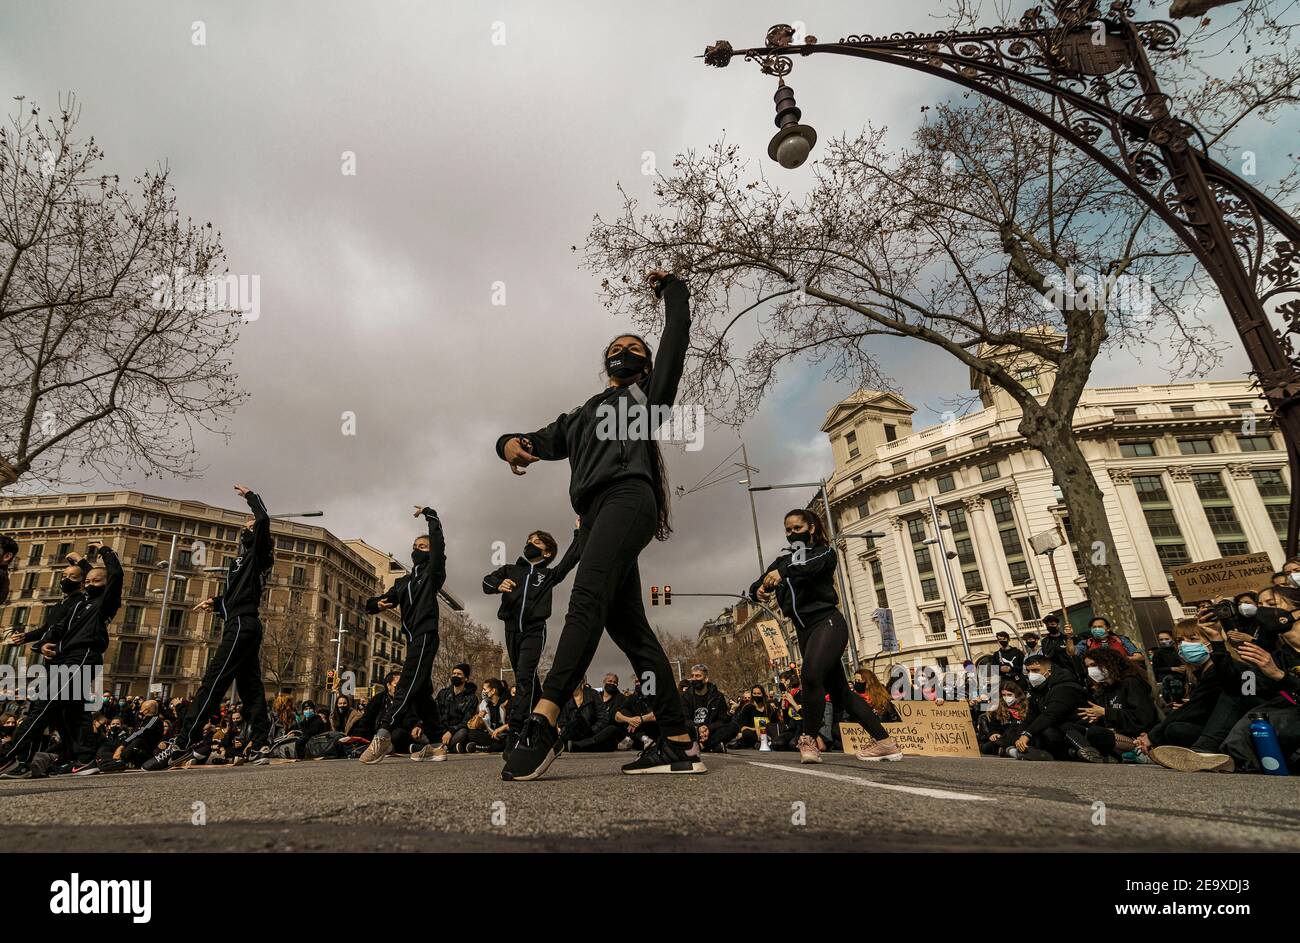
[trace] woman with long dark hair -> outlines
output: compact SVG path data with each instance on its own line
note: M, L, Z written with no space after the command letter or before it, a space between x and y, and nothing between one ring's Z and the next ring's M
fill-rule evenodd
M691 744L670 665L645 615L637 558L652 538L666 539L670 533L667 475L654 433L665 409L673 405L685 361L690 323L687 285L666 271L652 271L646 278L665 303L666 321L657 364L649 344L639 335L618 335L604 351L607 388L535 433L507 433L497 441L497 453L518 476L536 460L569 460L571 505L579 515L581 552L565 622L540 699L506 758L502 779L524 781L540 778L559 753L556 725L560 710L590 666L603 630L608 631L640 678L662 736L622 769L626 773L703 773L705 768Z
M826 537L827 531L817 513L807 509L794 509L783 518L789 546L750 588L750 597L769 606L774 600L794 624L803 658L800 674L803 685L800 697L802 731L797 743L803 764L822 762L816 738L822 722L827 694L837 715L847 712L875 741L855 755L862 761L902 760L902 751L885 730L872 706L851 691L840 662L848 644L848 625L838 608L834 579L838 556Z

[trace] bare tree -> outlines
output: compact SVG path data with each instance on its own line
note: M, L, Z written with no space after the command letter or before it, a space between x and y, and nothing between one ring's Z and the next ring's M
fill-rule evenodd
M226 286L220 235L211 226L180 217L166 167L143 173L128 185L99 169L105 155L93 138L82 142L74 136L80 109L71 96L46 120L20 97L6 127L0 127L0 364L0 488L28 478L50 485L115 475L132 466L151 474L188 475L194 470L194 427L216 430L244 398L229 358L242 314L209 298L209 289Z
M597 217L586 243L585 265L601 275L605 304L651 326L660 315L637 276L665 260L692 283L695 325L691 362L680 398L706 405L714 418L737 424L755 411L785 363L803 360L824 365L830 376L874 388L891 389L876 339L913 338L945 351L984 382L1008 395L1021 411L1019 431L1048 461L1066 500L1094 606L1129 625L1135 617L1098 485L1073 435L1072 418L1095 361L1105 350L1155 345L1173 371L1194 375L1216 362L1220 348L1203 320L1205 300L1218 294L1182 244L1107 171L1029 118L992 100L971 96L932 107L907 148L892 149L879 127L830 141L801 194L782 191L726 141L680 156L653 187L659 206L648 213L624 192L622 212L611 220ZM1178 108L1206 131L1209 147L1224 151L1228 132L1249 118L1269 120L1295 95L1297 52L1276 40L1289 28L1265 19L1253 29L1272 40L1246 63L1231 55L1214 64L1211 35L1198 31L1156 63L1179 93ZM1294 170L1270 188L1276 200L1295 195ZM1046 364L1055 376L1050 389L1040 393L1036 364Z

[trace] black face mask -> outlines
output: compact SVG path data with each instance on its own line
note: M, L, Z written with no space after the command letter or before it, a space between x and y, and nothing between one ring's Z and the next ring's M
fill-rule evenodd
M82 587L82 583L73 579L63 578L60 583L60 587L62 592L69 595L79 591Z
M796 533L788 535L787 540L791 549L797 551L801 549L806 551L812 547L812 538L811 533Z
M465 682L465 678L456 677L452 677L451 682L453 686L458 687L462 686Z
M104 593L105 586L89 585L85 587L85 592L89 597L94 598L101 596Z
M615 379L628 379L641 373L650 365L647 357L626 350L606 357L606 369L608 374Z
M524 557L530 561L536 561L542 557L544 551L531 543L527 543L524 549Z
M707 682L703 681L692 681L692 686L694 690L698 692L702 692L705 688Z
M765 695L752 695L752 699L755 704L761 705L765 700Z
M414 565L422 566L429 561L429 551L416 549L412 551L411 557Z
M616 695L619 691L617 685L612 683L604 685L604 691L611 695Z
M861 694L866 692L867 687L865 682L858 681L853 684L853 688L855 692Z
M247 550L252 548L254 541L254 537L251 530L245 530L241 532L240 539L240 543L243 549Z

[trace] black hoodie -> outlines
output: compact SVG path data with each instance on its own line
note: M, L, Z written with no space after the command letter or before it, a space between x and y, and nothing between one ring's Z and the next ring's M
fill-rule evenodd
M83 594L84 584L84 577L93 567L84 557L77 564L83 575L83 584L76 592L64 595L60 601L45 609L40 626L23 634L20 645L35 641L37 648L46 641L49 634L57 627L62 626L75 608L78 602L85 599Z
M554 568L548 567L546 560L535 564L522 555L514 564L508 564L498 568L483 578L482 587L485 594L497 593L499 585L506 579L512 580L516 587L508 593L503 593L497 617L505 622L507 629L521 631L545 623L552 613L552 592L579 560L578 530L574 530L572 543Z
M798 561L791 550L784 551L767 568L766 573L775 570L782 576L774 591L780 609L802 628L809 628L836 610L838 602L834 577L837 564L837 553L832 546L817 546L806 549ZM757 602L763 576L749 587L748 597Z
M584 514L596 494L615 481L638 478L655 485L658 475L652 450L652 438L638 434L635 425L644 425L635 418L646 408L673 406L683 369L689 338L689 292L686 284L670 274L661 280L655 292L665 301L665 325L655 363L648 377L628 386L611 386L589 399L586 403L557 418L552 424L530 433L508 433L497 439L496 452L503 460L505 443L514 436L528 439L531 447L526 450L541 460L570 460L571 474L569 493L574 510ZM608 434L609 423L626 417L628 438Z
M1127 736L1134 737L1149 730L1159 719L1151 689L1145 678L1128 676L1116 684L1107 684L1092 691L1089 700L1105 709L1105 716L1097 723Z
M692 683L681 696L684 713L694 733L701 726L707 726L711 733L716 733L731 717L726 698L718 688L710 682L706 682L703 690L697 692Z
M239 554L229 562L225 591L213 599L213 609L228 623L240 616L257 616L261 599L272 568L274 558L270 530L270 518L260 497L251 491L244 496L255 518L250 540L241 532Z
M458 694L452 684L442 688L435 697L439 724L444 731L455 731L467 724L469 719L478 712L479 698L475 684L467 679Z
M386 593L370 598L366 603L366 611L371 614L380 613L379 602L385 600L399 608L402 630L408 640L421 635L437 632L439 622L438 595L446 580L446 564L445 541L440 521L435 511L426 507L421 511L428 525L428 536L430 544L429 559L424 563L415 565L411 571L398 579Z
M1031 687L1029 694L1029 707L1023 732L1031 738L1050 728L1058 728L1066 723L1078 721L1077 711L1088 702L1083 687L1072 676L1055 667L1052 673L1042 685L1036 688ZM1033 666L1027 666L1026 671L1033 671Z
M49 660L51 664L101 664L108 645L108 624L120 609L123 578L123 569L117 556L111 548L101 547L98 553L99 561L107 571L107 580L102 592L93 596L87 593L77 594L66 619L62 624L51 627L45 638L45 642L55 642L57 649L55 657Z

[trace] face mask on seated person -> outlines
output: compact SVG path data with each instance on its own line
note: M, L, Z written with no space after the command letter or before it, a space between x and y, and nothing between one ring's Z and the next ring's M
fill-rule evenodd
M1099 684L1103 683L1105 680L1105 672L1097 666L1090 666L1087 672L1090 679Z
M1209 659L1210 655L1208 647L1203 642L1184 642L1179 644L1179 652L1182 658L1189 663L1195 665L1200 665Z
M1027 678L1030 684L1034 687L1038 687L1047 681L1047 676L1037 672L1031 671L1027 673Z

